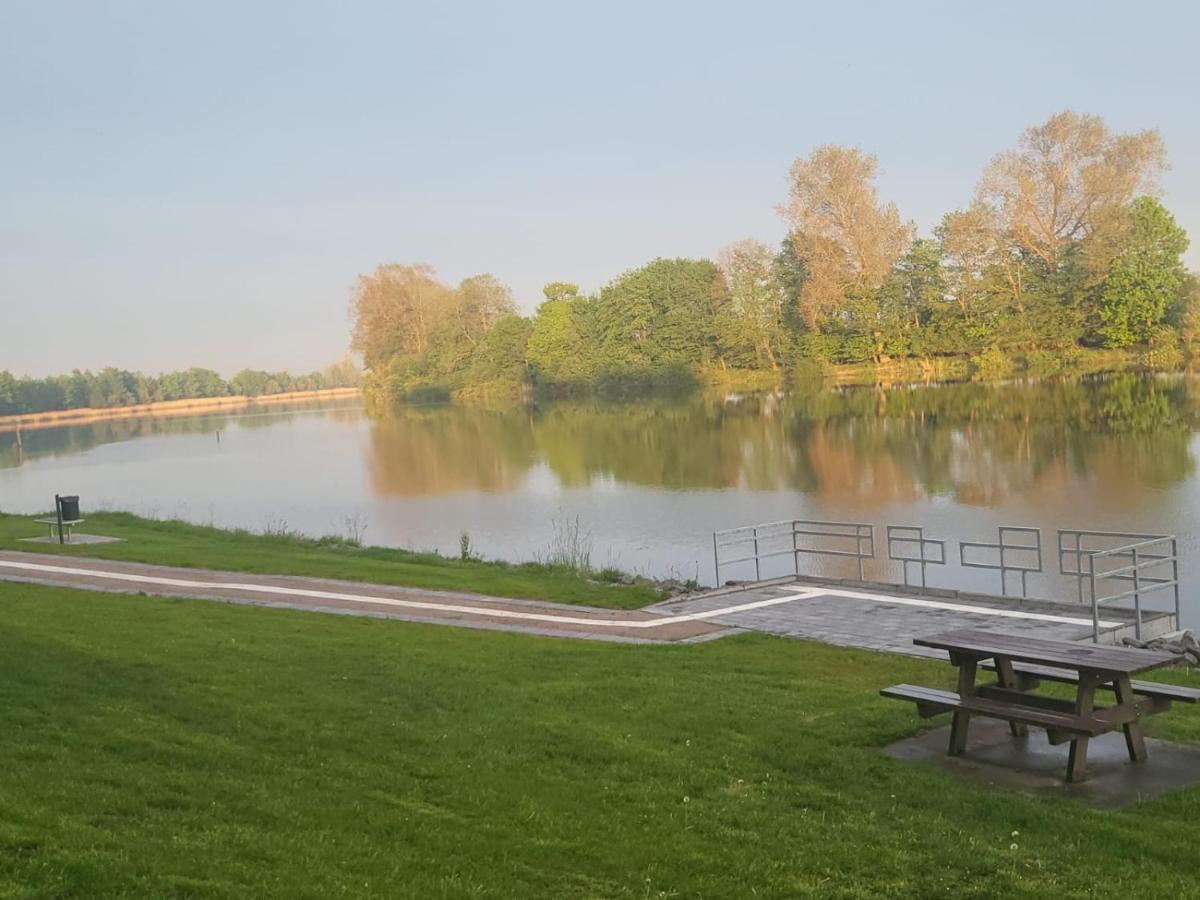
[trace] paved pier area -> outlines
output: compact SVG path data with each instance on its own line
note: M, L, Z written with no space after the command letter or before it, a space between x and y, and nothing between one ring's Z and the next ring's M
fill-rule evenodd
M664 614L678 615L736 607L733 611L721 613L708 621L752 630L852 647L944 658L944 652L912 645L914 638L954 629L973 628L1062 640L1088 640L1092 637L1091 607L1008 598L965 597L947 592L920 593L890 586L835 585L802 581L788 581L709 593L703 596L660 604L652 608ZM1132 635L1131 616L1119 610L1104 609L1101 623L1110 642L1126 633ZM1160 633L1173 627L1173 617L1161 615L1144 620L1144 634ZM795 596L794 601L742 608L746 603Z

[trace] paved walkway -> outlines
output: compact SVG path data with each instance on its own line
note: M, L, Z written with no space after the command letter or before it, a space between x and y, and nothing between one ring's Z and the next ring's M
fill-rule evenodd
M358 582L291 576L282 576L161 566L78 557L0 551L0 580L112 592L225 601L257 605L549 635L624 642L677 642L710 639L730 632L732 627L708 621L742 603L732 601L717 609L675 615L643 610L625 611ZM782 601L772 598L755 605L774 605Z
M552 636L635 643L693 642L716 638L745 629L842 645L916 655L939 655L913 646L914 637L965 627L1029 633L1046 638L1083 641L1091 636L1090 610L1066 605L998 598L969 600L791 582L711 593L626 611L340 580L184 568L0 550L0 580L15 581L110 592L212 600L349 615L366 616ZM1119 613L1106 611L1102 627L1119 628L1125 624Z

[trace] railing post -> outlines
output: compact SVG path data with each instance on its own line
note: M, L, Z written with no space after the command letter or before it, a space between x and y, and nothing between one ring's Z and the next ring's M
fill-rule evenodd
M1089 575L1093 622L1093 639L1094 643L1099 643L1099 614L1096 593L1094 556L1088 556L1089 564ZM1082 577L1080 581L1082 591Z
M1172 538L1170 543L1172 559L1172 573L1175 612L1175 629L1181 628L1181 613L1178 554L1176 538Z
M793 551L794 571L798 579L799 573L799 555L797 529L797 523L793 519L792 524Z
M718 539L718 533L714 530L713 537L714 569L715 573L716 587L720 588L722 585L719 572L720 563L719 562Z
M1135 638L1140 641L1142 637L1142 612L1141 607L1138 550L1136 544L1132 549L1132 571L1134 586L1135 624Z
M756 525L752 530L753 536L754 560L755 564L756 582L761 581L759 550L758 529Z

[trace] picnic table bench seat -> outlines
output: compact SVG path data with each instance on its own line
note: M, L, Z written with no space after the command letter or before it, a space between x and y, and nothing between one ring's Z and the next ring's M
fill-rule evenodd
M955 692L907 684L902 684L883 689L880 693L887 698L914 701L922 718L946 712L962 711L991 718L996 718L1023 725L1045 728L1049 733L1060 732L1071 735L1095 736L1112 729L1112 725L1091 717L1079 717L1065 711L1027 707L1020 708L982 696L963 696Z
M1131 679L1130 683L1134 694L1185 703L1200 703L1200 688L1191 688L1185 686ZM1078 672L1069 671L1041 665L1022 663L1012 663L1012 670L1016 675L1026 679L1025 683L1030 687L1036 686L1036 681L1040 680L1057 682L1067 684L1078 684L1079 678ZM982 664L982 668L991 671L996 671L996 663L988 661ZM1113 683L1106 683L1097 686L1113 690Z

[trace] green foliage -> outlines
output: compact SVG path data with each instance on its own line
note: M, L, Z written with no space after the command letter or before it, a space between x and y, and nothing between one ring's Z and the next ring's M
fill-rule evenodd
M1010 376L1015 369L1015 364L1012 359L997 347L990 347L972 359L972 377L977 380L986 381L1001 380Z
M728 296L725 281L718 267L709 260L667 259L660 258L623 275L602 289L599 297L598 314L603 330L601 370L606 372L620 369L649 370L672 364L704 367L712 361L716 345L715 313Z
M561 298L548 300L540 306L534 319L525 350L531 376L536 384L548 384L569 385L588 377L588 352L577 326L577 301Z
M931 239L914 239L877 287L854 283L840 288L840 300L809 323L801 313L804 288L814 276L796 247L813 245L787 236L776 253L754 240L740 241L723 250L720 267L708 260L659 258L619 276L593 296L581 296L575 283L552 282L543 289L546 298L522 333L514 319L506 320L504 338L493 345L456 327L434 326L423 351L395 351L370 371L367 395L393 403L435 386L463 397L482 385L503 385L513 395L526 383L541 395L566 395L589 391L617 397L661 389L680 390L699 382L758 384L764 379L803 381L835 364L895 375L907 366L924 379L970 366L971 377L983 380L1006 378L1019 369L1040 378L1084 369L1084 348L1141 346L1109 362L1176 369L1200 336L1200 288L1180 262L1187 236L1158 202L1145 197L1109 213L1127 218L1128 228L1107 227L1105 240L1065 239L1056 243L1051 261L996 229L994 211L982 206L948 215ZM409 330L394 336L372 334L371 347L414 347ZM389 267L424 285L432 273L423 267ZM440 288L424 292L438 303L456 303L454 290ZM432 310L429 321L456 321L456 316ZM1086 357L1093 363L1104 354L1097 350Z
M1181 258L1189 244L1186 233L1163 206L1152 198L1144 197L1133 203L1131 233L1123 251L1111 264L1099 302L1100 332L1109 347L1122 347L1146 341L1169 311L1180 302L1186 274Z
M1154 371L1174 371L1182 367L1185 357L1177 331L1165 326L1158 326L1148 337L1145 350L1140 354L1139 361L1144 368Z

